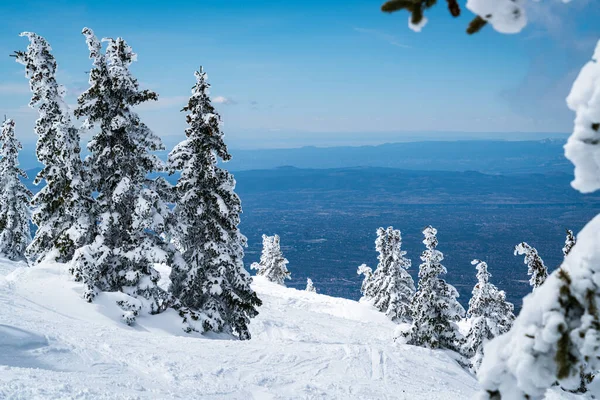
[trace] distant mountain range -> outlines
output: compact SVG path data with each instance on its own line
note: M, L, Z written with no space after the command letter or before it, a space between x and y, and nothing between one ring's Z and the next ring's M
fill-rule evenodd
M391 143L373 146L343 147L304 147L283 149L231 150L233 158L225 167L232 171L241 171L259 169L270 169L286 166L321 169L357 167L381 167L411 170L438 171L476 171L493 174L565 172L572 174L573 170L572 165L563 155L564 139L547 139L534 141L467 140L461 141L430 141ZM39 166L33 151L23 151L20 156L21 164L25 170ZM163 159L167 159L168 151L157 153Z
M237 171L259 169L269 169L284 166L291 166L299 168L318 168L381 167L413 170L466 171L470 170L494 174L550 172L555 171L572 173L572 165L563 155L564 140L552 139L540 141L453 141L393 143L374 146L320 148L316 147L306 147L290 149L244 150L232 151L233 158L227 165L228 170Z

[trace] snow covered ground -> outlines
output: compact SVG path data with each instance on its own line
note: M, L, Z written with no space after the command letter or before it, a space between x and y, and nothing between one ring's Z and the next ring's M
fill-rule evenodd
M117 294L101 295L96 303L88 304L79 297L83 287L71 280L65 264L49 264L29 268L0 259L0 399L7 399L245 399L466 399L472 397L477 387L475 379L453 362L447 354L410 346L393 345L392 338L395 325L382 314L354 301L285 288L256 278L253 286L265 304L251 326L253 340L244 342L215 337L191 337L178 328L179 318L174 312L138 318L138 324L131 328L119 321L120 312L114 303Z

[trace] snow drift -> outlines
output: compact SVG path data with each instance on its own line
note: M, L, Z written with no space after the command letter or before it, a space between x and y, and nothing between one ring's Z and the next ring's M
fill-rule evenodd
M300 399L469 399L476 392L477 384L473 376L459 367L447 353L393 343L395 324L371 307L357 302L284 287L255 277L253 287L264 303L250 325L252 341L240 341L217 335L204 336L184 334L179 316L173 310L155 316L141 315L132 327L121 323L121 310L115 303L118 293L102 293L92 304L82 301L83 285L72 281L66 264L46 264L30 267L0 259L0 398L43 399L73 398L82 399L193 399Z

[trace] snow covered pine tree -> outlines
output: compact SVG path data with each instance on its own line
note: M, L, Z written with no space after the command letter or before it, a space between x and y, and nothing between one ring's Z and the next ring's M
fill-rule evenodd
M473 289L467 313L467 317L469 320L469 329L463 349L463 353L470 358L473 371L477 371L481 363L484 345L493 338L509 331L515 318L513 313L514 309L514 305L506 301L505 292L500 290L494 285L489 282L490 275L487 269L487 263L479 260L473 260L471 265L476 265L478 282Z
M57 64L51 52L51 47L43 37L31 32L25 32L20 35L27 37L30 43L25 51L15 51L16 61L24 65L33 96L28 106L38 108L39 114L35 127L38 138L36 152L39 162L44 166L33 181L36 185L44 181L45 185L33 198L34 211L32 220L38 226L33 240L27 250L27 255L37 263L48 257L60 262L70 261L76 248L90 242L92 225L91 208L93 201L85 179L80 154L80 138L78 130L72 125L67 104L64 100L65 90L55 79Z
M307 284L305 290L305 291L315 293L317 292L316 288L314 286L313 281L309 278L307 278Z
M600 369L600 275L600 215L589 222L577 236L577 245L572 248L560 268L553 272L542 286L524 299L523 307L512 328L508 333L493 340L488 344L478 375L482 390L480 399L524 399L535 400L544 398L546 390L557 383L563 388L570 390L579 390L582 383L581 376L591 376ZM576 114L574 130L565 147L565 155L575 165L575 179L571 186L585 194L600 189L600 143L597 138L600 131L600 42L598 42L592 60L584 66L574 83L566 103ZM589 387L598 393L600 383L596 377Z
M566 257L570 252L575 245L576 243L576 239L573 233L574 232L568 229L566 231L566 235L565 244L562 250L563 252L564 257Z
M374 274L369 267L360 266L357 273L366 275L361 290L363 296L360 301L371 304L380 311L384 313L394 322L410 322L410 304L415 292L414 282L407 270L411 265L411 261L405 257L406 251L401 250L402 240L400 230L394 230L392 226L385 229L380 227L377 231L377 238L375 242L379 262Z
M248 322L259 313L256 309L262 303L250 286L251 278L243 264L243 248L246 244L246 239L238 229L242 210L240 199L234 191L235 185L234 177L227 171L217 166L217 157L227 162L231 157L223 140L223 134L220 129L220 118L211 104L206 73L202 69L195 73L196 79L188 105L182 110L188 112L186 133L187 139L178 144L169 155L170 172L180 170L181 174L175 189L179 200L174 210L178 223L175 229L175 234L182 251L185 265L175 265L171 272L172 292L181 302L180 313L188 325L187 330L224 332L237 335L241 340L250 339Z
M0 234L0 253L11 260L17 261L25 259L25 250L31 240L29 204L32 194L21 181L20 177L27 178L26 173L18 167L18 153L22 146L16 139L14 135L15 122L8 118L2 125L0 136Z
M529 282L534 291L544 283L548 276L548 271L542 259L539 255L536 249L525 242L523 242L515 246L514 255L525 255L524 262L528 267L528 273L531 277Z
M141 310L154 314L163 311L168 305L169 295L158 286L159 274L154 268L154 263L169 263L169 248L160 237L170 210L153 188L154 181L147 178L148 174L163 169L161 161L150 152L163 149L161 142L139 118L131 107L158 97L155 92L139 89L138 82L129 72L129 65L136 60L136 55L123 39L104 39L108 44L104 55L101 51L101 44L89 28L83 30L94 66L90 72L89 79L91 87L79 97L75 114L79 117L86 117L85 126L91 128L98 125L98 131L87 146L91 154L86 160L93 190L98 193L95 206L97 222L97 232L92 242L76 251L73 261L73 272L76 278L83 280L86 286L84 297L89 301L93 300L98 291L120 291L126 294L118 303L124 312L123 317L128 324L132 324Z
M280 247L280 237L276 234L273 236L262 235L263 247L260 262L251 264L251 269L257 270L257 276L263 276L270 281L285 286L284 279L291 279L291 274L287 268L288 260L284 257Z
M412 319L412 324L409 330L403 333L407 340L408 344L431 348L444 348L459 351L463 339L456 324L466 312L457 300L459 295L456 289L438 276L447 273L446 269L441 263L444 255L436 249L438 243L436 229L428 225L423 232L426 249L421 256L422 264L420 264L419 273L418 290L412 300L410 308Z

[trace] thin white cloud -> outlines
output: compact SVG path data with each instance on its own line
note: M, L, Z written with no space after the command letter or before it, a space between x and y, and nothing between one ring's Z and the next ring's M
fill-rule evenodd
M231 98L226 97L222 96L216 96L213 100L213 102L220 104L229 105L233 105L237 104L237 102Z
M370 29L358 27L353 27L354 31L364 34L369 35L379 40L385 41L389 44L397 47L404 48L411 48L411 46L405 44L400 42L396 36L389 34L379 30L374 29Z
M20 83L0 83L0 94L4 95L25 94L31 93L29 87L26 81Z
M0 107L0 117L5 115L9 118L14 119L18 117L24 117L28 118L37 116L37 112L36 110L25 105L14 108L6 108Z
M157 110L169 108L177 108L182 109L187 103L189 97L185 96L159 96L158 101L149 101L139 105L136 108L141 111L153 110Z

